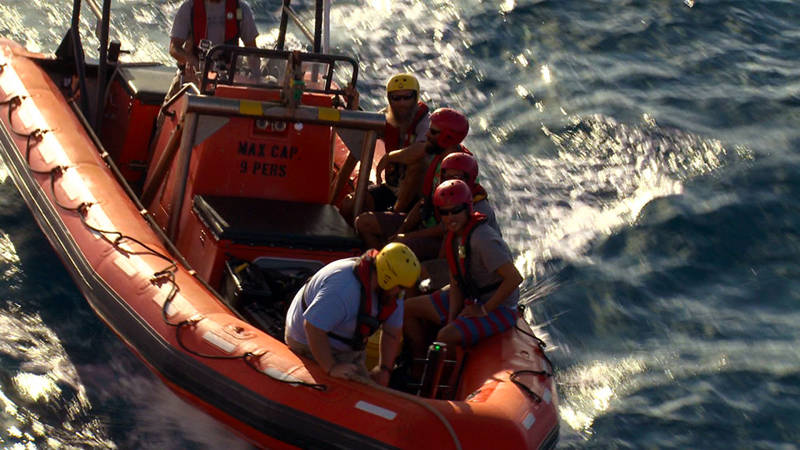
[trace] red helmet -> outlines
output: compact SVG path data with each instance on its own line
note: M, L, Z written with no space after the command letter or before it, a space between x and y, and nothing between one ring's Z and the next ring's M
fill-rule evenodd
M442 172L446 169L463 171L467 176L467 180L465 180L468 186L473 187L478 175L478 165L476 160L471 154L463 152L456 152L448 155L441 161L441 168Z
M436 126L440 131L435 141L440 147L445 148L460 144L467 135L469 130L469 126L468 119L462 114L450 108L439 108L431 114L430 118L432 126Z
M471 211L473 199L473 195L471 190L467 184L463 181L458 179L448 180L440 184L436 189L433 196L433 201L436 208L450 208L464 204L468 205L469 210Z

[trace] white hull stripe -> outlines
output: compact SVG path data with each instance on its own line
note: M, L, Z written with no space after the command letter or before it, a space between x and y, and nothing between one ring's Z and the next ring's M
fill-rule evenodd
M210 331L203 334L203 339L221 350L227 353L232 353L236 349L236 345L227 341L218 335Z
M393 420L397 416L396 412L381 407L364 401L358 401L355 406L356 408L361 410L383 418L387 420Z
M528 413L528 414L525 418L522 424L526 430L529 430L531 427L535 422L535 417L532 413Z

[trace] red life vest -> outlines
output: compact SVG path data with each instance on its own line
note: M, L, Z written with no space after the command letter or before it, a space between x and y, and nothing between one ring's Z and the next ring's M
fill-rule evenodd
M439 184L441 177L441 162L449 154L441 153L434 157L427 169L423 183L422 196L422 200L421 223L423 227L428 228L432 227L439 223L433 203L433 192L435 188ZM466 147L459 145L457 152L471 153Z
M407 131L401 136L399 128L386 122L383 134L384 145L387 153L391 151L407 147L413 143L417 136L414 133L418 125L428 113L429 109L426 104L422 102L418 102L416 112Z
M422 192L425 199L432 200L432 195L435 188L439 184L441 168L440 168L442 160L451 153L444 153L436 155L428 167L425 176L423 183L423 188ZM459 144L457 152L463 152L472 155L472 154L467 148Z
M354 268L354 272L361 284L361 298L355 333L351 340L328 332L330 336L350 344L353 350L359 351L365 349L368 338L393 314L397 307L396 298L392 298L388 303L382 304L378 300L378 309L377 314L373 312L372 279L375 258L379 252L374 249L368 249L359 259Z
M233 45L238 45L238 40L240 36L240 21L242 17L242 9L240 8L238 0L225 0L225 23L224 44ZM195 47L199 45L200 41L207 38L207 17L204 0L194 0L192 11L192 34Z
M460 238L460 243L455 239L456 233L449 230L445 237L445 251L450 273L456 281L464 296L465 300L470 300L477 301L481 295L496 289L500 285L497 283L483 287L478 287L471 279L469 272L471 252L470 241L471 235L475 228L485 222L487 217L481 213L473 212L467 224L458 235Z

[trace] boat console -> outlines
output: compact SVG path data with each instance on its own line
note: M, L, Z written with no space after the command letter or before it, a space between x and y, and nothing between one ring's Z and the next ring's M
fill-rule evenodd
M355 155L365 167L371 167L376 131L385 126L383 114L342 109L344 87L357 81L357 64L351 57L217 45L204 55L199 87L188 83L170 98L163 98L170 72L156 67L125 67L117 71L111 90L104 127L119 130L105 135L110 155L124 168L123 173L131 184L139 183L142 204L197 273L210 287L228 292L224 299L242 315L249 303L265 300L240 291L234 296L228 288L236 277L230 267L266 260L289 268L297 261L311 261L318 265L362 253L362 243L351 226L342 218L332 200L338 198L335 161L345 154ZM356 182L366 189L367 173ZM350 147L339 137L346 134Z

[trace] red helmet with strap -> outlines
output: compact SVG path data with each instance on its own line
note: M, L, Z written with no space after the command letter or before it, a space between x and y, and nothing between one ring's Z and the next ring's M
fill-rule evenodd
M436 137L436 142L440 147L445 148L460 144L467 135L469 130L469 126L468 119L461 113L450 108L439 108L431 114L430 118L431 122L431 126L435 126L440 131Z
M470 154L463 152L456 152L448 155L442 160L441 167L442 172L448 169L451 170L458 170L465 173L467 177L466 183L471 187L474 185L478 176L478 165L476 159Z
M452 208L466 203L471 212L473 199L473 195L471 190L467 184L461 180L455 179L453 180L448 180L439 185L436 189L433 196L434 205L438 208Z

